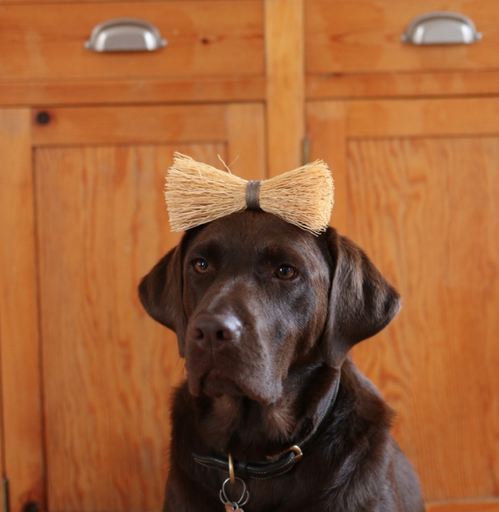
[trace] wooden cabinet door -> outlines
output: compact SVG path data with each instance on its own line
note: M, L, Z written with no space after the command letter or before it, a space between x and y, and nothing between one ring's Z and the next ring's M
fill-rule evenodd
M163 195L164 177L175 150L222 168L218 155L241 177L260 179L265 177L263 104L223 105L49 109L41 115L39 111L15 110L0 112L4 130L0 130L0 147L10 167L0 174L2 286L0 300L5 452L5 474L9 480L11 511L143 511L160 509L167 469L169 433L169 395L183 373L183 363L178 359L175 335L152 321L141 308L136 290L140 279L181 236L170 234Z
M365 373L374 381L397 412L394 433L417 468L430 511L499 511L499 314L499 98L481 99L392 100L388 101L319 102L308 104L308 127L313 157L328 160L335 179L336 197L331 223L363 247L383 273L400 290L403 300L402 311L390 326L375 338L362 343L354 352L354 358Z

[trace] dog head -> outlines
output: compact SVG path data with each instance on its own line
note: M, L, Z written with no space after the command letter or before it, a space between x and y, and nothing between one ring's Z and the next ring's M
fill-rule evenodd
M139 294L146 311L156 320L177 332L180 355L186 359L189 390L194 396L204 395L219 397L223 395L246 396L262 404L272 404L280 398L285 380L305 365L324 363L338 369L353 345L376 334L388 324L400 309L400 299L397 293L357 246L330 228L318 238L269 214L257 211L246 211L233 214L187 232L179 245L164 257L140 283Z

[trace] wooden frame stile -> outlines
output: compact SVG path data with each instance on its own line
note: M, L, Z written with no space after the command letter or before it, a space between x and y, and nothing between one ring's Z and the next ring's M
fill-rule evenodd
M269 175L273 176L300 166L303 162L301 149L305 135L304 105L305 101L304 58L304 0L265 0L266 54L267 98L267 138Z
M254 179L255 173L258 173L263 180L267 176L266 172L265 129L264 107L262 103L235 103L227 105L227 135L228 139L227 148L227 160L226 164L229 166L237 161L237 174L248 179ZM253 162L258 162L258 168L254 169Z
M331 223L341 231L346 225L346 210L347 206L346 195L346 147L345 104L341 102L310 102L307 106L307 118L314 122L308 122L307 133L310 140L310 161L320 158L327 162L332 172L335 182L335 201Z
M42 403L40 374L41 368L39 345L36 256L33 181L30 132L31 114L29 109L1 109L0 114L0 151L2 167L0 174L0 236L3 242L0 246L0 267L2 271L0 282L0 322L3 425L4 476L9 483L10 512L18 512L28 503L36 504L39 510L45 509Z

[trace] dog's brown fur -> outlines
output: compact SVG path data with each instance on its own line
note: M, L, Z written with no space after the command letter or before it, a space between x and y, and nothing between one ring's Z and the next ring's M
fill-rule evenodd
M306 445L303 457L290 472L267 480L246 480L251 497L244 509L249 512L347 511L420 512L424 510L418 481L409 463L389 434L392 412L369 381L360 374L346 354L353 345L379 332L394 318L401 304L397 293L357 246L331 229L317 238L264 212L248 211L231 215L187 232L179 245L162 259L140 284L140 296L146 310L156 320L177 332L180 355L185 357L188 379L175 393L172 415L171 467L166 490L164 512L217 512L224 509L218 494L227 474L195 463L192 453L223 456L251 462L277 456L313 435ZM341 386L333 408L328 406L338 378Z

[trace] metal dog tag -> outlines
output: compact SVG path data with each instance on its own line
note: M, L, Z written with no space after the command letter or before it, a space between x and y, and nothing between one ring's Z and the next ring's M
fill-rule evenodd
M236 501L230 501L227 495L226 490L226 485L230 482L230 478L226 479L223 484L219 494L220 500L224 504L226 512L244 512L241 507L247 503L249 499L249 493L247 490L245 482L239 478L235 476L235 483L239 481L242 485L242 492L240 498Z
M226 503L225 506L226 512L244 512L243 509L239 508L239 505L236 503Z

